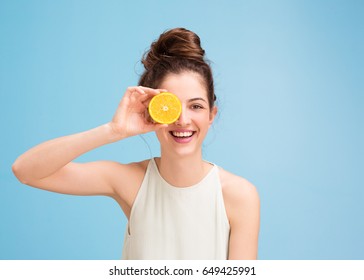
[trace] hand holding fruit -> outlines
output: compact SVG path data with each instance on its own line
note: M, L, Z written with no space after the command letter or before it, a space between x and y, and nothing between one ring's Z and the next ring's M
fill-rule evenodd
M123 97L120 102L111 122L109 123L113 131L120 139L132 136L149 132L154 131L162 127L166 127L166 125L153 123L150 120L148 112L148 104L152 98L165 90L148 88L146 87L137 86L133 87L128 87Z

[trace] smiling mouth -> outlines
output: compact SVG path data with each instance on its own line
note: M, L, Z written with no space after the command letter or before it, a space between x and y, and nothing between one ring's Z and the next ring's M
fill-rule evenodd
M169 132L173 137L180 138L188 138L192 136L195 132L195 131L180 132L176 131L171 131Z

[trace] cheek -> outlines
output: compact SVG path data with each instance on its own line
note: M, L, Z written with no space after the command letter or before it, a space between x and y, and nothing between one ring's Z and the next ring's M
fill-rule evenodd
M196 123L197 123L201 131L202 130L208 130L208 129L210 126L210 118L207 116L202 116L196 119Z
M201 121L202 121L207 124L209 124L211 121L211 114L208 112L207 111L206 114L205 113L202 119L201 117Z

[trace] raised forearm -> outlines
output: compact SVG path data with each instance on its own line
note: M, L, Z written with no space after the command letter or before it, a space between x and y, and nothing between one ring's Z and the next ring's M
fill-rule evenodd
M95 128L79 133L50 140L34 147L23 154L15 161L12 167L15 175L21 182L25 183L44 178L52 174L76 158L85 153L100 146L120 140L121 138L114 133L109 123Z

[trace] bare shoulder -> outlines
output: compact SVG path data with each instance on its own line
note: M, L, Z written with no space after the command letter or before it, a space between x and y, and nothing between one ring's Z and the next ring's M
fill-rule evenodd
M129 193L134 189L139 189L145 174L149 160L144 160L144 161L128 163L129 164L123 164L115 162L113 163L109 163L109 166L112 165L114 166L113 171L113 186L115 190L123 199L125 195L123 195L124 192Z
M229 252L228 259L256 259L258 250L258 241L260 218L260 204L258 192L256 187L246 179L221 169L220 170L220 177L224 202L227 216L228 216L230 227Z
M219 172L222 188L224 199L227 204L226 206L244 203L259 203L259 197L257 189L253 184L246 179L229 172L219 167Z
M124 164L119 162L113 161L103 161L91 162L84 164L79 164L73 163L71 164L82 166L87 166L90 170L87 171L95 171L95 173L102 170L101 174L107 174L110 179L110 183L115 187L123 182L129 183L129 178L132 180L143 175L145 171L148 164L149 160L144 161L128 163ZM122 178L122 180L119 179Z
M127 217L129 218L130 213L131 209L139 190L144 178L147 167L150 160L144 160L144 161L128 163L129 164L123 164L114 162L112 163L108 163L109 166L113 165L112 185L114 190L114 198L118 203Z
M110 162L110 164L114 164L116 168L120 170L123 169L124 172L131 172L132 174L141 172L143 173L146 169L150 160L148 159L149 160L145 160L137 162L133 162L125 164L117 162Z

